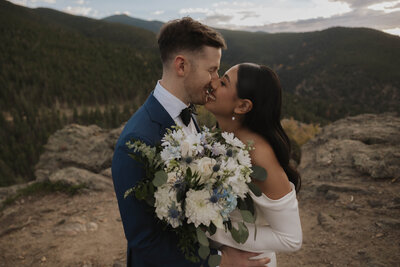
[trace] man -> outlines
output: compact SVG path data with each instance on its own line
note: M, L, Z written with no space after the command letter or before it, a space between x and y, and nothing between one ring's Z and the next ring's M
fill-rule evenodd
M168 128L174 125L182 126L184 131L188 133L198 131L198 127L191 115L180 117L181 111L188 108L192 104L204 104L209 90L213 81L217 79L221 56L221 49L226 47L225 42L221 35L212 29L188 17L178 20L174 20L164 25L160 32L158 40L163 66L163 73L154 90L140 109L130 118L121 134L116 146L112 164L112 173L115 190L126 237L128 242L127 255L127 265L136 267L165 266L183 267L190 266L201 266L187 260L177 247L177 236L171 232L163 231L158 224L154 215L148 212L145 203L137 200L133 197L124 199L124 192L133 186L145 176L140 164L128 156L129 151L125 143L133 138L141 140L152 146L158 144ZM242 260L246 264L250 263L260 265L242 265L245 266L263 266L267 261L249 261L248 258L259 254L239 251L225 246L222 250L222 257L221 266L235 265ZM208 266L204 262L202 266Z

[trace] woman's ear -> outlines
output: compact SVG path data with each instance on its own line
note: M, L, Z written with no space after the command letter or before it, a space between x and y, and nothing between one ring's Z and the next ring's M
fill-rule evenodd
M187 59L182 55L177 55L174 60L174 66L175 72L176 72L178 76L185 76L185 72L187 72L187 68L188 68L186 61L187 63Z
M253 104L251 100L247 99L241 99L240 98L239 103L234 110L235 115L236 114L243 115L251 111L253 107Z

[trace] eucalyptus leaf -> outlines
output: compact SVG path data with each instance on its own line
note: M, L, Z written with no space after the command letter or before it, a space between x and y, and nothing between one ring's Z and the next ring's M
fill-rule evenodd
M247 184L249 188L254 194L255 195L258 197L262 195L262 192L260 188L255 184L251 182L252 183L249 183Z
M209 258L208 263L210 267L215 267L219 265L221 261L221 256L219 255L211 255Z
M145 161L142 156L140 156L136 154L129 153L128 155L133 159L138 162L143 163L145 163Z
M237 206L240 210L244 210L248 209L247 204L245 200L241 198L238 198L237 201Z
M250 211L246 210L240 210L240 212L244 221L248 223L253 223L255 222L255 218Z
M252 171L253 171L250 176L254 179L260 181L265 181L267 177L267 171L262 167L255 165L257 166L252 166Z
M250 211L255 218L256 214L255 216L254 202L252 197L251 197L249 193L246 193L245 201L246 203L246 207L245 209Z
M210 250L208 246L204 246L200 245L200 247L198 251L200 257L204 260L207 258L210 253Z
M208 229L211 236L214 235L217 229L214 223L211 222L209 228Z
M232 238L238 243L242 243L240 242L241 238L240 240L240 234L239 230L235 229L237 228L232 227L230 230Z
M239 222L238 224L239 228L239 232L240 238L239 236L240 242L241 243L245 243L248 238L249 234L247 226L242 222Z
M154 186L159 187L166 183L168 177L166 172L162 170L155 172L155 176L152 182Z
M204 246L209 246L209 242L206 235L205 234L200 228L197 228L196 230L197 238L200 244Z

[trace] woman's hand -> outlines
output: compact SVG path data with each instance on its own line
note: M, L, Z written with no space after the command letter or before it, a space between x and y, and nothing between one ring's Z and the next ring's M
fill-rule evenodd
M244 251L227 246L222 246L220 249L222 253L221 262L219 266L222 267L228 267L232 266L239 267L265 267L268 262L269 264L270 260L270 259L266 257L267 258L257 259L251 259L249 258L255 257L261 254L262 253L256 253Z

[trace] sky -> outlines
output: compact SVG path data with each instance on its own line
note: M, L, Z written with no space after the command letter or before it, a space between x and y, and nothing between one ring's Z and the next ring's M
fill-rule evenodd
M32 8L39 7L47 7L71 14L99 19L116 14L125 14L129 16L146 20L157 20L165 22L169 20L189 16L213 27L240 30L275 32L304 32L320 30L335 26L354 27L367 27L383 31L400 36L400 0L285 0L247 0L242 1L192 0L179 1L175 0L149 0L143 1L129 0L10 0L12 3Z

